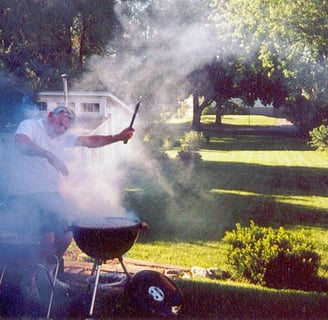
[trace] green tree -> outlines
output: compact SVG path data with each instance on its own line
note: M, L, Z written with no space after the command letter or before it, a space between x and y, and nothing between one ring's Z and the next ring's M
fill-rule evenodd
M21 78L31 81L34 88L54 88L60 80L60 74L69 70L71 75L78 75L84 68L86 58L95 53L104 53L108 42L119 28L119 21L115 18L114 7L115 1L101 0L89 1L65 0L59 1L35 0L5 0L0 3L1 16L0 21L0 68Z
M217 21L222 20L229 25L228 32L223 36L232 39L229 43L235 43L241 54L246 57L257 51L261 54L257 55L269 77L281 84L281 77L277 74L283 74L285 80L283 82L288 85L288 102L285 106L291 109L290 117L294 122L300 114L304 118L310 117L301 121L308 124L307 129L316 123L310 124L313 119L324 118L326 114L321 112L324 107L322 103L327 97L326 81L327 77L327 47L328 19L327 14L328 4L324 1L311 0L307 1L303 0L291 1L234 0L224 1L216 0L211 2L214 9L213 19ZM298 96L302 96L309 101L308 105L313 107L313 112L318 114L314 117L307 112L308 108L303 109L304 104L291 108L290 101L294 101ZM281 106L284 101L279 102Z
M192 87L193 103L193 113L192 128L196 130L200 129L201 116L204 109L214 102L216 103L216 124L221 124L222 105L231 98L235 96L234 83L235 68L237 60L233 57L229 57L226 59L216 59L211 63L207 64L201 68L194 70L188 77Z
M276 108L281 105L287 95L287 88L283 81L283 75L277 72L270 77L267 69L262 66L257 56L253 55L251 59L246 59L243 57L231 56L215 59L212 63L208 64L203 67L193 71L189 76L189 80L192 86L193 102L193 115L192 128L196 130L200 129L201 115L205 108L214 102L216 105L216 125L220 125L224 106L229 99L237 97L242 99L247 106L253 106L256 100L259 99L266 104L273 103Z

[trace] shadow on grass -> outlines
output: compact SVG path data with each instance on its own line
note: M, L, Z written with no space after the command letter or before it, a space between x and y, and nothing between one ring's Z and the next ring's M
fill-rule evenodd
M273 150L273 146L279 150L287 143L290 145L289 150L310 150L306 143L306 141L310 138L301 133L293 126L269 126L253 125L249 126L245 125L241 125L223 124L219 126L211 124L202 124L200 131L204 134L211 143L208 143L207 148L216 150L219 145L224 150ZM191 130L190 124L170 124L165 125L168 135L173 135L178 140L187 132ZM220 139L220 145L217 144Z
M152 211L142 210L141 219L150 225L150 230L141 236L138 242L165 241L180 241L184 242L203 241L220 241L227 230L233 230L237 222L247 226L252 219L256 224L264 226L270 226L276 228L280 226L288 227L299 226L315 226L328 227L328 215L326 211L307 208L300 206L283 204L275 202L274 199L262 199L247 197L241 201L240 196L229 195L229 196L224 195L224 199L220 198L208 205L208 210L197 211L195 206L191 209L177 213L178 217L174 216L174 214L166 211ZM225 210L223 203L234 203L239 205L243 203L247 209L240 209L233 211ZM219 204L216 207L215 202Z
M201 179L205 180L209 188L224 188L229 187L233 190L252 192L261 195L269 194L292 195L300 195L327 196L328 182L328 168L291 167L281 166L269 166L256 164L250 164L238 162L205 162L203 169L206 168L206 170L203 177L199 177L198 181ZM199 172L195 173L196 178Z
M126 200L127 207L136 212L142 220L147 221L151 227L151 231L146 235L141 237L141 241L166 240L177 241L220 240L226 231L234 228L236 223L248 224L251 220L260 225L277 227L282 226L305 225L311 226L319 225L324 227L328 225L328 213L325 207L315 207L311 199L317 197L324 201L328 187L328 169L299 167L280 167L222 162L224 163L206 163L206 170L193 169L186 180L184 176L179 180L175 171L168 174L168 179L172 178L170 194L154 184L153 180L147 180L147 176L143 175L136 179L142 191L128 193Z
M302 320L327 319L328 313L328 298L326 294L300 292L294 291L271 290L252 286L238 286L223 282L203 282L183 280L173 280L181 290L183 295L183 300L182 307L178 315L174 317L167 317L139 312L135 309L128 308L125 304L117 300L115 295L110 297L105 305L103 315L100 319L107 319L118 320L122 319L127 320L173 319L186 320L202 320L206 319L211 320L258 320L262 319L283 320Z
M178 316L173 319L188 320L202 320L206 319L211 320L258 320L263 319L270 320L317 320L327 319L328 315L328 298L325 294L315 293L309 293L293 291L272 290L247 286L241 286L233 285L222 282L213 282L215 283L181 280L175 280L176 283L183 293L184 300ZM163 319L163 317L137 314L126 309L122 309L120 315L110 317L113 319L138 320L143 319Z
M185 299L184 308L181 313L181 319L323 319L327 318L328 313L327 296L315 293L306 293L291 291L265 290L253 287L239 287L221 283L206 283L182 281L178 285L183 291Z
M297 150L302 151L311 149L307 144L307 140L303 138L297 138L288 136L278 136L275 134L269 134L265 136L261 135L254 135L236 134L232 135L224 133L220 134L216 134L210 135L210 143L206 144L206 149L212 150L223 151L228 151L235 150L233 151L250 150L254 151L257 150Z

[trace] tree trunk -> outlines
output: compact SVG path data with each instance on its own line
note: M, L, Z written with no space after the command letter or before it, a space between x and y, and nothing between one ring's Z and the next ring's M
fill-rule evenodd
M221 104L217 104L216 111L216 116L215 125L219 126L222 125L222 108Z
M199 102L198 95L194 94L193 95L193 118L191 128L194 130L200 130L200 123L202 110L200 107Z

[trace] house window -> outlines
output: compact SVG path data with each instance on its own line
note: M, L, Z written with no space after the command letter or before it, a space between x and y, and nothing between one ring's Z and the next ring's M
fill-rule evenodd
M47 111L48 107L47 109L47 102L41 101L40 101L36 103L39 111Z
M95 112L99 113L100 111L100 104L98 103L81 103L81 112Z

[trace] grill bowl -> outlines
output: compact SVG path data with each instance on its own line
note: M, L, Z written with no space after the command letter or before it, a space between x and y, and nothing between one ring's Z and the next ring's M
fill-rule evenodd
M74 239L78 247L87 255L95 259L99 259L104 261L119 258L131 248L137 239L142 225L138 219L134 219L122 217L106 217L104 218L86 218L74 221L71 227Z

